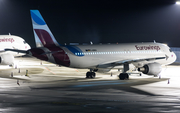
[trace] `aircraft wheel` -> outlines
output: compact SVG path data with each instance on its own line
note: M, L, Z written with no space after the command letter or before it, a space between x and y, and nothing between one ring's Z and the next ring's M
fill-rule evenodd
M96 74L95 72L91 72L91 78L95 78Z
M122 80L129 79L129 77L128 73L122 73L119 75L119 79Z
M87 72L86 74L86 78L95 78L96 75L95 72Z
M91 72L87 72L86 74L86 78L90 78L91 76Z

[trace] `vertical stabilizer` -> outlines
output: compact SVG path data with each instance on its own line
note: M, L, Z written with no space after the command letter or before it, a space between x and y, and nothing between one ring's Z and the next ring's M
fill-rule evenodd
M36 45L36 47L40 47L55 46L53 45L57 46L59 45L58 43L51 32L43 18L38 10L30 10L32 22L33 29Z

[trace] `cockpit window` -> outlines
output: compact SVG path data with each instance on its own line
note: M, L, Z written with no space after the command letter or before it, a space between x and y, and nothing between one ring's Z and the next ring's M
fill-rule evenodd
M169 49L170 52L173 52L171 51L173 50Z
M23 41L24 44L26 44L26 41Z

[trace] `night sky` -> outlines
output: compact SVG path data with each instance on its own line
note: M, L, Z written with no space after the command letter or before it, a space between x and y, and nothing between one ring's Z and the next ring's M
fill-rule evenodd
M60 44L69 43L89 43L91 40L94 44L103 43L116 43L145 42L153 42L154 39L157 42L165 43L172 47L180 47L180 4L179 6L175 4L175 0L0 0L0 34L2 35L10 33L21 37L25 39L31 46L31 47L35 47L34 37L32 29L30 14L30 9L38 9L42 15L55 37Z

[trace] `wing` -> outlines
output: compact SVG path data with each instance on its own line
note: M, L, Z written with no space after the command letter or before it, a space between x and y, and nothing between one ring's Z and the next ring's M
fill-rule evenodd
M6 49L3 51L11 51L19 53L24 53L28 54L28 51L24 50L14 49ZM46 52L45 52L40 55L52 54L60 52L62 52L62 50L58 51ZM0 52L1 52L1 51L0 50Z
M130 59L119 61L114 61L106 63L100 64L96 67L99 68L113 68L113 67L125 64L129 63L127 64L134 63L143 62L147 61L147 62L159 60L163 59L167 59L167 56L164 57L158 57L152 58L138 59Z
M25 50L11 49L5 49L5 51L11 51L21 53L27 53L27 51Z
M4 50L0 50L0 54L6 51Z

